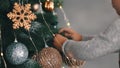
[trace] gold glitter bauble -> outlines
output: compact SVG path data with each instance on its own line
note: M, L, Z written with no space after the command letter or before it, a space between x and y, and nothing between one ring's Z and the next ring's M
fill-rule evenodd
M48 0L45 2L45 6L44 6L46 10L51 11L55 10L54 9L54 2L49 0Z
M8 13L7 15L9 19L11 19L14 24L13 25L13 29L18 29L19 27L23 27L27 30L29 30L29 29L31 25L32 24L30 24L32 20L36 19L36 15L31 12L33 11L30 11L31 7L31 4L27 4L23 5L16 3L15 2L13 11Z
M83 65L84 67L85 61L81 60L79 60L72 58L68 58L63 55L63 60L65 63L67 65L73 68L79 68L77 67L81 68Z
M61 68L62 66L62 58L59 52L54 48L50 47L45 47L47 48L43 48L41 52L40 50L39 57L39 64L42 65L43 68Z

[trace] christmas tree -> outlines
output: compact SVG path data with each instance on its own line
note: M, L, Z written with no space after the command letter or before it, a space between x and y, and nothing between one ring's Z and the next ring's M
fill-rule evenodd
M46 50L50 51L51 55L52 55L52 50L54 51L53 56L55 56L54 53L59 54L59 52L53 47L52 40L54 36L55 32L56 34L58 30L57 26L58 22L57 17L55 10L55 8L57 8L61 5L63 1L61 0L1 0L0 3L0 10L1 34L1 39L2 37L1 46L1 58L4 59L0 65L3 68L5 67L10 68L39 68L44 66L41 66L45 64L44 62L42 65L42 62L40 58L42 54L40 51L47 47L52 47L50 48L49 48L42 52L47 52ZM48 56L46 59L51 57L52 58L54 57L49 56L50 54ZM61 63L58 63L58 67L59 65ZM60 55L60 57L58 59L62 57ZM50 62L53 64L55 63ZM59 62L61 61L62 62L60 59ZM43 61L45 61L44 59ZM55 59L54 61L56 61ZM56 67L55 65L54 67ZM47 61L46 62L47 64Z
M69 20L65 16L64 10L63 10L62 6L63 0L0 0L0 15L1 39L1 48L0 52L1 54L0 59L1 59L0 63L0 67L3 68L59 68L63 67L63 63L65 63L71 66L79 66L83 64L84 63L83 61L79 61L68 59L60 52L53 46L53 42L54 34L58 33L58 21L56 12L56 8L60 8L62 12L68 26L70 26Z

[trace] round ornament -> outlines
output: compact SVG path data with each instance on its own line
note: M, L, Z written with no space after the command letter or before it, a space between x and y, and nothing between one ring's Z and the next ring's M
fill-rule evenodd
M39 52L39 64L44 68L61 68L62 66L62 58L59 52L54 48L50 47L45 47L47 48L43 48L42 51Z
M22 64L23 63L27 60L28 54L28 50L24 44L16 42L13 43L7 47L5 55L6 55L6 59L7 59L9 63L16 65Z
M81 68L83 65L84 67L85 61L79 60L77 60L73 58L68 58L63 55L63 59L64 63L70 67L75 68Z
M54 2L49 0L48 0L45 2L45 6L44 6L46 10L51 11L55 10L54 9Z

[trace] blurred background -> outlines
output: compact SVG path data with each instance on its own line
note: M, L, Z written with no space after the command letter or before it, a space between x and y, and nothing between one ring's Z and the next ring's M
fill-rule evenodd
M120 17L116 14L116 13L114 9L113 9L111 4L111 0L64 0L63 8L66 14L66 15L69 20L71 24L71 28L72 28L81 34L86 36L89 35L94 35L98 34L103 31L112 23L117 19ZM118 53L113 53L115 54L112 54L99 58L89 61L87 61L86 66L85 64L84 68L119 68L118 61ZM61 28L63 27L67 27L66 25L66 21L64 19L62 12L58 9L57 8L57 13L59 18L58 18L60 23L59 24L58 26Z

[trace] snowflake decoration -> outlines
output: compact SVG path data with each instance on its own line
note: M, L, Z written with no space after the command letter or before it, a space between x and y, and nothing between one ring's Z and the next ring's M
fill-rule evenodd
M8 13L7 16L10 17L8 18L12 20L13 24L13 29L18 29L19 27L23 27L27 30L29 30L31 26L31 21L37 18L35 14L32 13L32 11L30 11L31 7L31 4L19 5L21 4L16 3L15 2L13 11Z

